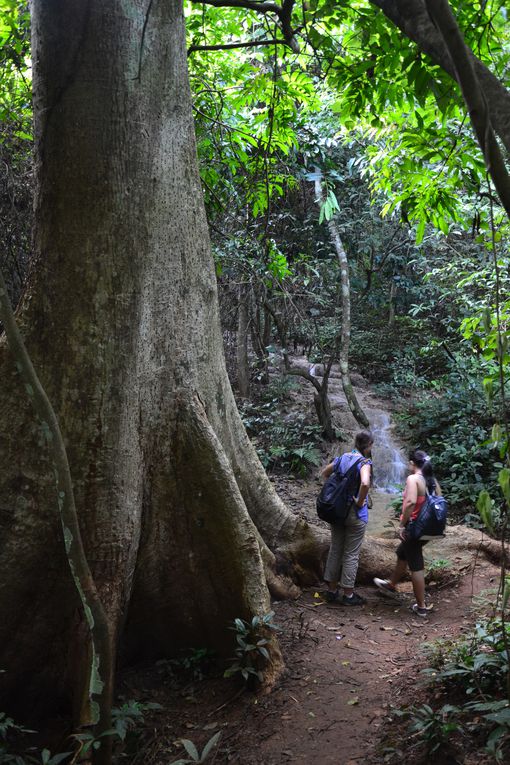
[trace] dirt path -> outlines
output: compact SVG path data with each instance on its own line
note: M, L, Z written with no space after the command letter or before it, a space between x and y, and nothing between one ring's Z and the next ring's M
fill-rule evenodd
M380 742L387 724L390 707L428 701L428 691L419 685L419 670L424 661L420 646L426 642L454 638L475 623L474 595L495 588L500 570L475 553L466 551L448 561L450 569L463 571L456 585L440 589L432 585L428 595L435 608L428 619L419 619L408 610L413 601L410 582L401 584L401 602L385 598L373 587L356 588L367 600L366 606L354 608L326 604L320 596L320 587L306 589L296 601L274 603L275 621L282 629L280 640L287 670L269 695L240 694L235 684L219 677L177 676L165 665L139 670L126 679L126 697L160 702L164 709L156 718L154 731L129 763L133 765L170 765L185 755L180 740L191 739L200 750L217 731L223 735L206 763L245 765L280 765L284 763L347 765L385 762ZM276 481L284 501L303 517L312 517L310 506L316 494L315 480L281 479ZM373 535L389 534L392 514L387 508L388 495L377 491L369 531ZM427 551L429 561L456 554L438 547Z
M472 551L461 551L445 543L425 547L427 561L442 564L447 557L450 570L463 573L455 585L445 589L431 588L430 598L435 607L429 619L419 619L408 610L412 599L410 582L402 586L401 602L385 599L373 586L357 588L368 601L364 607L353 608L324 604L318 587L305 590L296 601L274 603L275 621L282 629L280 640L287 670L271 693L264 696L245 692L240 694L236 685L215 675L202 677L200 670L181 676L167 664L137 670L124 678L125 697L159 702L163 708L129 760L130 765L170 765L185 755L180 739L192 739L199 751L215 733L221 731L221 738L206 763L241 765L281 765L286 762L307 765L348 765L385 762L380 744L391 707L427 700L428 691L419 685L419 669L424 660L420 648L424 642L453 638L474 623L473 596L495 587L499 570ZM319 483L313 476L305 480L274 476L275 486L288 507L311 523L320 523L313 510ZM368 534L391 538L392 514L387 508L390 496L383 491L375 491ZM357 427L345 403L339 380L331 379L332 402L337 426L351 436ZM384 423L384 405L364 389L356 389L372 420ZM312 393L305 383L295 395L294 407L310 406Z
M434 614L427 620L420 620L408 611L409 598L401 605L385 599L371 588L359 588L367 600L367 606L355 609L321 604L312 591L307 592L294 604L279 604L276 616L288 629L302 624L300 639L290 648L287 658L288 671L281 685L270 698L258 704L249 725L244 726L243 739L251 738L253 753L230 761L251 765L276 765L282 762L313 764L319 757L322 763L345 765L356 762L382 762L382 755L376 748L390 705L416 702L417 669L421 660L420 647L424 642L453 637L472 623L472 583L479 590L490 586L490 578L498 574L488 564L479 564L476 569L476 581L466 576L457 587L434 596Z
M480 559L458 585L431 595L434 609L429 619L418 619L407 609L412 597L405 592L401 603L386 599L373 588L360 588L359 592L368 599L366 606L355 608L326 605L313 589L306 590L297 601L274 603L275 621L282 627L281 642L287 668L276 688L266 696L238 692L233 684L217 677L192 680L183 686L174 686L152 668L138 672L126 681L131 698L135 689L140 698L159 702L164 708L155 722L156 734L149 737L130 764L169 765L184 755L180 739L191 739L200 750L216 731L222 731L220 742L207 762L241 765L280 765L284 763L347 765L385 762L380 742L391 706L427 701L429 691L419 686L419 669L424 660L420 648L423 643L455 637L474 623L473 596L494 586L498 573L496 568Z

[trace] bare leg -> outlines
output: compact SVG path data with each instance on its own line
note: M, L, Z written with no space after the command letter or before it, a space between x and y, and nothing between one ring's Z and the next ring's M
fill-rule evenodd
M398 583L405 573L407 568L407 561L405 560L398 559L394 570L389 579L390 583L394 586ZM414 585L414 579L413 581L413 587Z
M425 608L425 581L424 570L415 572L411 572L411 576L414 594L416 598L417 604L419 608Z

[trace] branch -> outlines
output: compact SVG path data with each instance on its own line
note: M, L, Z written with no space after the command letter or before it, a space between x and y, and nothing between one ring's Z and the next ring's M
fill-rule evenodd
M290 45L288 41L284 39L266 39L258 41L249 41L233 43L202 45L191 45L188 49L187 53L189 55L194 52L201 50L225 50L239 48L243 48L263 46L276 45L281 44L290 47Z
M286 44L297 54L300 49L291 22L293 7L296 0L284 0L281 6L276 3L266 0L191 0L195 3L209 5L217 8L226 7L242 8L264 14L269 13L273 13L278 17L282 30Z
M264 300L263 305L271 315L275 323L282 348L283 359L284 359L285 374L302 377L311 383L319 394L321 391L321 385L317 379L306 370L298 367L292 367L290 363L288 352L286 350L286 334L284 326L280 316L276 312L271 305L268 300Z
M484 156L486 167L492 178L502 204L510 219L510 176L506 168L493 128L488 105L477 76L474 69L471 51L467 47L447 0L425 0L427 9L431 17L441 34L455 68L456 73L475 133Z
M262 13L274 13L279 16L282 12L282 7L276 3L268 1L248 0L192 0L193 3L198 4L208 5L219 8L220 7L227 7L242 8Z
M455 80L458 81L456 69L449 50L441 34L432 21L427 10L424 0L370 0L371 4L379 8L384 14L404 35L417 44L421 51L429 56L435 64L439 66ZM495 130L510 152L510 94L497 77L469 50L468 55L487 99L489 106L491 121Z

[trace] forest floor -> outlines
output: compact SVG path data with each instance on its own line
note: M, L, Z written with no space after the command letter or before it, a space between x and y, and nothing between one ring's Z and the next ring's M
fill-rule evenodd
M326 604L321 596L322 585L304 589L298 600L272 603L286 669L270 693L240 692L237 682L224 679L217 667L207 671L207 661L196 650L179 662L160 662L155 666L139 667L124 674L120 690L124 698L160 703L162 710L150 714L131 752L126 749L123 759L133 765L170 765L182 759L192 762L183 748L182 739L190 739L200 752L215 733L222 732L206 763L245 765L280 765L286 763L346 765L400 762L406 765L431 762L403 731L407 724L393 717L392 708L432 702L434 689L424 684L419 672L427 664L422 645L438 640L452 640L468 630L480 615L485 595L496 588L500 570L473 552L450 561L457 570L448 586L432 587L428 593L434 609L426 620L413 615L408 608L413 601L410 583L403 583L400 601L385 598L373 587L356 588L367 601L361 608ZM296 512L315 523L314 507L318 486L316 477L302 479L278 476L273 479L282 499ZM375 518L367 533L380 537L394 516L387 507L388 496L376 491ZM434 753L435 764L458 763L483 765L484 751L452 754ZM385 406L366 391L357 391L365 404L375 408ZM297 396L295 405L303 404L302 396Z

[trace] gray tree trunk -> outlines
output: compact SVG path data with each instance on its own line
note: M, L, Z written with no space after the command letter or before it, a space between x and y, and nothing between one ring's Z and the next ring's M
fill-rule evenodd
M369 427L369 421L358 400L354 391L350 377L349 364L349 353L351 326L350 311L351 307L350 294L349 266L347 257L335 219L331 218L328 222L328 229L339 263L341 279L341 300L342 320L339 355L339 360L343 390L349 407L356 421L363 427ZM319 204L323 198L322 180L318 177L315 181L315 189L316 199Z
M271 487L241 424L225 370L214 273L197 165L187 72L182 6L177 0L132 0L128 5L76 0L32 0L36 171L37 176L35 256L18 320L35 367L58 416L68 453L76 502L86 553L123 660L168 654L198 642L227 651L225 623L230 619L269 610L267 583L278 592L287 589L274 573L275 553L296 577L316 574L324 537L288 512ZM0 702L48 709L68 700L82 666L87 644L86 628L64 555L50 460L4 339L0 343L0 455L3 468L0 478L0 585L2 680ZM276 675L282 663L275 645L269 674Z
M250 382L248 352L248 332L249 316L248 293L248 286L245 284L240 284L238 292L238 316L237 339L237 378L239 394L243 398L248 398L250 393Z
M397 292L397 287L396 283L393 279L390 286L389 301L388 326L391 327L395 324L395 304Z

